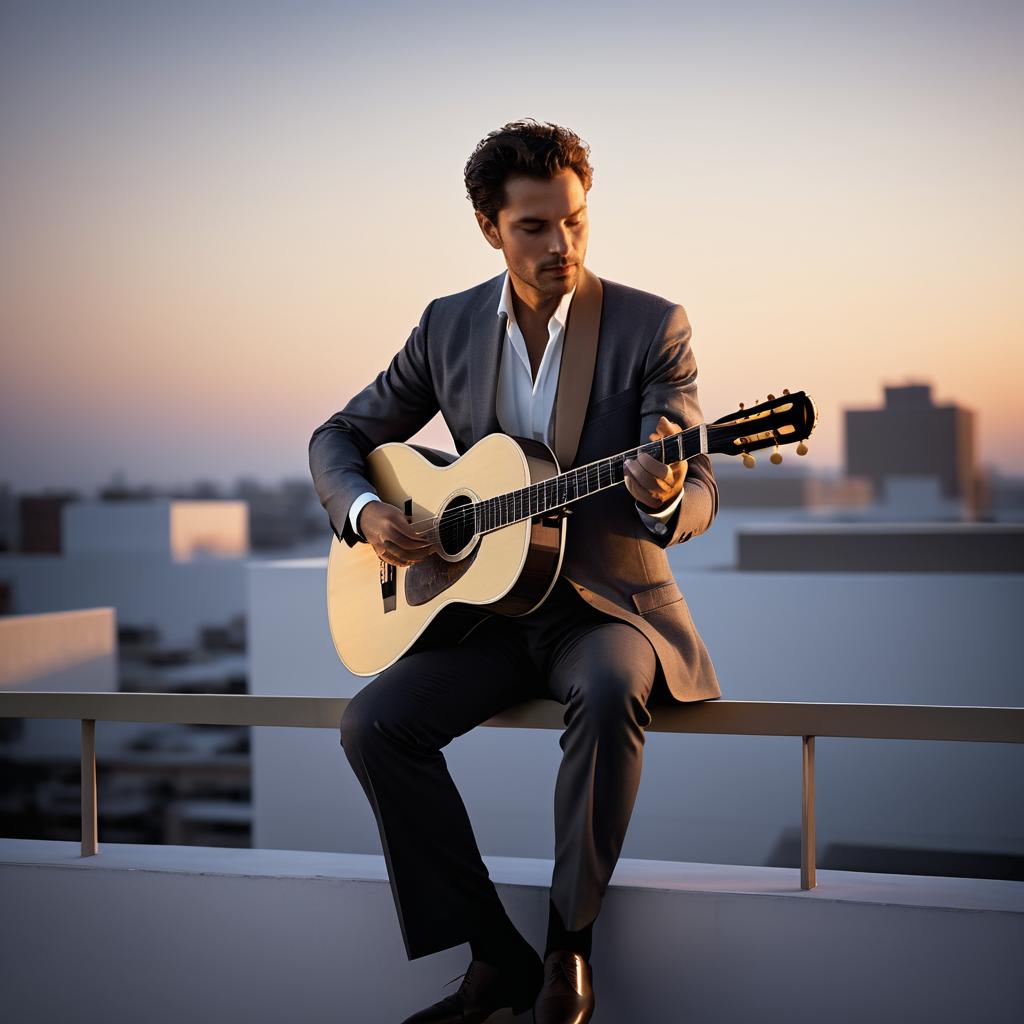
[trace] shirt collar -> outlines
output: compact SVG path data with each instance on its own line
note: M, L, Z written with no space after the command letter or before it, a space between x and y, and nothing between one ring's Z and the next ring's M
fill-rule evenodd
M506 269L502 291L497 310L497 316L505 315L510 322L515 322L514 309L512 301L510 274ZM575 293L576 286L570 292L565 294L551 317L564 330L567 321L569 308Z

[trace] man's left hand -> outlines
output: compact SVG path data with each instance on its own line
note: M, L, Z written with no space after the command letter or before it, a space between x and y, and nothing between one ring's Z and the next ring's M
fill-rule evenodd
M667 464L644 452L638 452L636 457L627 459L624 464L625 473L624 480L626 488L636 501L653 511L658 511L671 503L678 495L683 486L688 466L687 459ZM661 415L655 432L649 435L651 441L680 432L682 428Z

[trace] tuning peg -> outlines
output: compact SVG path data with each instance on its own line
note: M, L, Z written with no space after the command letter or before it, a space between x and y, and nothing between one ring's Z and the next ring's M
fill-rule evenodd
M769 393L767 396L767 401L772 401L775 399L775 395Z
M745 409L745 405L742 401L740 402L739 403L738 408L741 410Z
M742 461L745 468L754 468L756 462L755 457L745 452L742 455Z
M791 393L790 392L788 388L784 388L782 393L784 394L782 395L788 395Z
M798 445L796 449L797 455L801 456L806 455L808 451L807 447L802 440Z

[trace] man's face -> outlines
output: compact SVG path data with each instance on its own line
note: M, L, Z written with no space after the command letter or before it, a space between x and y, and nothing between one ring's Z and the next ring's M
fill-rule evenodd
M511 275L542 298L559 298L576 287L585 258L589 229L586 205L586 193L575 171L566 168L548 180L520 177L509 178L505 187L505 204L497 214L497 225L478 212L477 218L483 233L493 247L502 250Z

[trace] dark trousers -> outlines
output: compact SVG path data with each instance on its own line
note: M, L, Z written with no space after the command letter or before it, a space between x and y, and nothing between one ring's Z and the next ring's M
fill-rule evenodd
M561 578L543 605L530 615L514 618L495 615L477 625L460 644L410 652L371 681L349 702L341 722L341 743L375 814L405 945L409 960L467 942L503 907L479 852L466 809L440 750L451 741L506 708L532 698L550 697L566 705L564 730L559 741L563 754L554 794L555 852L551 897L567 929L577 931L595 920L620 852L640 782L645 731L652 720L647 708L658 664L651 644L639 630L592 608Z

